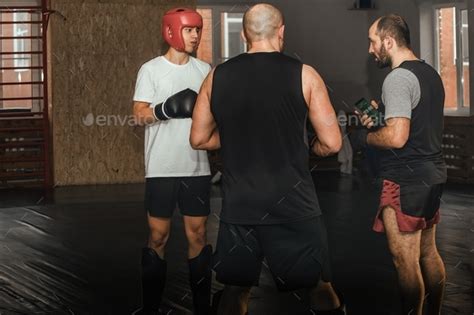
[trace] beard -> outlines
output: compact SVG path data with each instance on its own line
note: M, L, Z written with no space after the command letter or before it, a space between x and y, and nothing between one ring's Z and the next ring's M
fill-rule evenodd
M391 57L390 57L385 48L383 44L378 54L378 58L377 56L375 56L375 60L379 68L391 67L392 63Z

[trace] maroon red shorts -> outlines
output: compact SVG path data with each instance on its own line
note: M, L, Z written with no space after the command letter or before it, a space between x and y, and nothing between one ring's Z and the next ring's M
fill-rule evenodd
M434 184L430 185L425 183L398 184L387 179L383 179L380 189L380 201L376 218L372 229L377 232L383 232L385 231L382 219L382 210L386 207L392 207L396 212L396 216L399 229L402 232L413 232L419 230L427 229L440 222L440 216L439 211L442 192L445 184Z

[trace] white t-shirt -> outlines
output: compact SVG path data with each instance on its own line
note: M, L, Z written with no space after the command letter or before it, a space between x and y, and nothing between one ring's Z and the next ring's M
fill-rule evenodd
M190 117L185 119L173 119L156 122L145 127L145 177L181 177L210 175L210 168L206 151L193 149L189 142L190 130L192 121ZM178 65L170 62L163 56L159 56L143 64L139 71L135 88L134 101L151 103L152 107L163 102L170 96L187 88L199 92L202 82L211 69L208 64L192 57L189 58L189 62L183 65Z

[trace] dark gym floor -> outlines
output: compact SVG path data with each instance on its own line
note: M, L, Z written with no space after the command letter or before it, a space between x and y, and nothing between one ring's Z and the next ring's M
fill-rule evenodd
M129 314L138 307L140 300L139 259L147 234L142 198L144 185L116 185L56 188L54 203L44 199L40 191L0 190L0 314ZM399 314L399 302L395 271L387 250L385 236L370 231L377 203L370 181L353 176L342 176L335 172L313 173L328 229L335 285L345 294L348 314ZM448 185L443 197L441 222L438 229L438 245L447 267L448 280L442 314L473 314L474 218L474 186ZM168 281L163 303L172 310L169 314L190 314L191 303L186 260L186 243L180 213L175 213L170 240L167 247ZM304 314L307 300L305 292L277 293L268 272L264 268L259 287L252 290L249 314ZM208 240L215 244L220 206L220 189L214 186L208 228ZM219 283L214 283L213 290L220 288Z

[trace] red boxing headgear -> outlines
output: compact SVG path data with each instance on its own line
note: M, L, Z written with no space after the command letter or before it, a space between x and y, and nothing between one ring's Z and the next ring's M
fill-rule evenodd
M186 8L175 8L165 13L162 22L162 33L163 37L170 46L179 51L185 51L185 46L184 41L182 35L182 31L184 27L198 27L202 29L203 23L202 17L199 13L194 10ZM201 32L199 32L199 39L200 41Z

